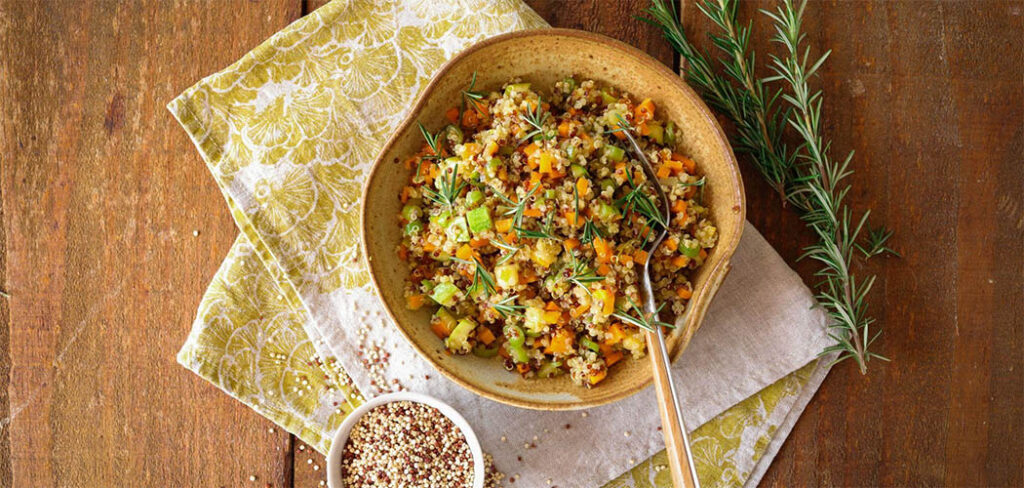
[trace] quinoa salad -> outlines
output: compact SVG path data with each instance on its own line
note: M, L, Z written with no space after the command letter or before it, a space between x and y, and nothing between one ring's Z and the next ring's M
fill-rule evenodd
M411 309L430 308L435 311L429 326L450 353L494 358L522 376L546 378L568 373L575 384L593 388L608 376L610 367L628 356L637 359L645 354L645 329L666 325L682 314L692 294L691 273L703 264L718 235L702 202L704 182L694 161L674 149L680 127L659 118L652 100L637 101L628 94L589 80L565 79L545 88L513 80L494 93L475 91L475 76L434 133L421 124L423 148L403 161L410 172L409 184L401 190L403 238L397 256L408 264L409 274L405 287L406 306ZM659 211L653 185L629 150L624 131L630 131L655 169L660 184L668 196L671 210L668 222ZM642 313L640 283L645 261L651 260L652 281L662 321ZM669 234L651 255L643 250L663 227Z

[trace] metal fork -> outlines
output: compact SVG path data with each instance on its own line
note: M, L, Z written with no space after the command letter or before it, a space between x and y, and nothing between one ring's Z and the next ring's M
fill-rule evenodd
M653 331L647 333L647 343L651 358L664 438L674 486L678 488L699 488L699 483L676 391L670 374L670 362L665 339L660 326L655 326ZM651 278L650 264L653 260L654 252L667 235L667 229L663 227L652 242L644 249L649 256L643 266L642 285L644 296L644 313L651 315L651 322L656 322L658 310L655 301ZM621 131L629 141L631 150L641 162L647 179L653 183L658 197L660 210L665 218L665 222L669 222L670 216L668 198L658 181L656 172L628 129L624 127Z

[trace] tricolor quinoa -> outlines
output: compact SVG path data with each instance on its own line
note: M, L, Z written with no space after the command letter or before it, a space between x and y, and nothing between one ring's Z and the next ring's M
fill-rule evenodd
M447 115L449 124L435 134L420 126L427 144L404 162L413 174L400 196L404 206L399 219L406 235L397 252L410 268L405 294L408 308L438 307L430 325L451 353L502 358L506 367L528 377L548 377L569 372L574 383L593 387L606 377L609 367L628 354L636 358L645 354L644 332L636 323L652 323L640 313L639 278L644 261L650 258L657 301L665 306L664 318L681 315L692 292L689 273L701 265L718 236L701 203L703 181L691 159L674 151L677 126L658 119L651 100L635 103L628 94L568 77L543 94L516 80L489 94L466 90ZM642 251L656 226L657 204L639 162L631 156L622 130L631 130L655 170L672 206L667 237L651 257Z

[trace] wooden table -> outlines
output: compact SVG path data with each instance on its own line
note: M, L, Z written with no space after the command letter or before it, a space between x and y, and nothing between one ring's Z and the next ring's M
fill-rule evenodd
M164 104L198 79L225 66L317 5L298 0L149 2L48 2L0 1L0 182L2 186L2 287L11 296L0 301L0 486L316 486L324 471L313 471L295 439L174 363L174 355L185 338L200 297L237 233L218 189ZM895 360L861 376L851 362L836 366L798 424L765 478L766 485L1024 485L1024 126L1024 1L813 1L805 25L816 50L834 49L820 80L827 93L825 126L837 152L857 150L851 202L894 228L902 259L873 260L864 270L879 273L870 306L886 331L878 349ZM654 29L631 18L646 2L531 0L530 4L553 25L598 31L634 44L671 65L679 63ZM791 264L811 237L793 212L785 209L744 161L750 219ZM701 40L712 26L687 0L684 24ZM754 46L766 47L766 22L758 16ZM815 266L803 262L794 265L809 283ZM772 1L743 5L743 19Z

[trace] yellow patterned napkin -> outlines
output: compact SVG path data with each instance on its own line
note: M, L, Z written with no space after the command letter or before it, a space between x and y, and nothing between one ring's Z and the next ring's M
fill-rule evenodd
M326 345L311 311L339 292L368 293L368 277L357 252L358 199L363 173L411 101L441 63L469 44L501 32L547 25L519 0L407 1L336 0L281 31L230 67L199 82L167 105L197 146L223 193L241 232L202 300L192 332L179 354L179 362L325 453L332 433L361 397ZM739 486L757 481L828 369L814 361L722 413L696 430L693 441L700 474L706 486ZM661 453L611 482L609 486L670 486ZM519 467L498 466L512 475Z

